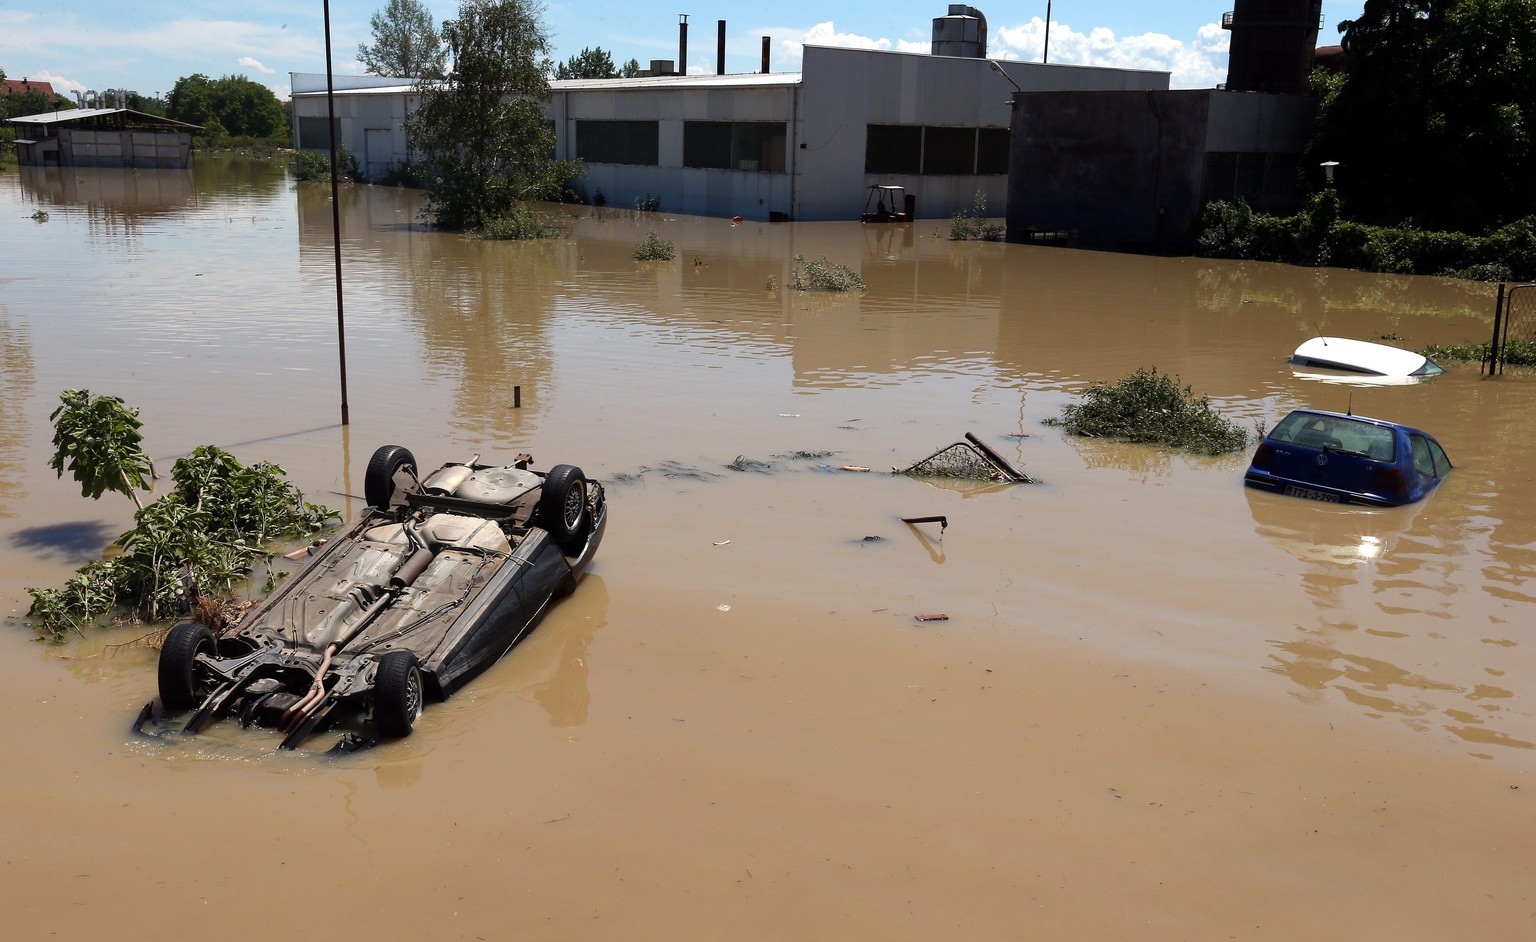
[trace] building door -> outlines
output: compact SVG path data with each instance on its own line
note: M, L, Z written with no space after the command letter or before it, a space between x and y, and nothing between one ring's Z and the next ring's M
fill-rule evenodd
M365 165L362 172L370 182L377 182L386 174L393 162L392 133L390 129L365 129Z

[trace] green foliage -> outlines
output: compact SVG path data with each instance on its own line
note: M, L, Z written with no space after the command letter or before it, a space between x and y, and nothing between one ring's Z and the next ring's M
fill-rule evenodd
M621 77L609 53L600 47L589 49L584 47L579 54L574 55L557 67L555 74L556 80L577 79L607 79Z
M639 77L642 71L639 63L637 59L632 58L619 67L618 73L620 78L632 78Z
M1061 426L1070 434L1161 445L1211 455L1235 451L1244 448L1249 438L1244 430L1215 411L1205 396L1196 397L1189 386L1180 387L1178 378L1159 373L1155 367L1150 370L1141 369L1114 384L1096 383L1087 390L1082 401L1066 406L1060 418L1046 420L1045 424Z
M1313 195L1298 214L1284 218L1253 212L1245 203L1210 202L1203 209L1196 253L1205 257L1274 261L1299 265L1330 266L1384 273L1439 275L1486 280L1536 280L1536 216L1523 218L1482 237L1456 232L1426 231L1411 227L1378 227L1340 219L1341 205L1331 189Z
M45 113L60 110L68 110L76 108L76 104L66 97L57 95L51 96L36 88L28 88L23 92L0 95L0 121L11 118Z
M483 238L489 240L534 240L554 238L560 235L563 231L550 216L536 211L528 202L515 202L504 215L486 220L481 232Z
M203 446L176 462L172 470L172 492L137 511L134 527L116 539L121 552L112 559L88 563L59 589L27 589L34 602L28 612L39 632L57 639L71 631L82 633L88 625L122 607L150 621L187 609L197 597L222 593L249 575L254 558L266 555L263 547L277 540L305 536L338 517L327 508L306 502L277 465L264 462L246 466L218 447Z
M153 466L142 448L141 422L136 409L128 407L120 397L92 396L88 390L67 390L60 394L61 404L49 415L55 430L53 442L55 451L48 465L61 477L67 468L80 484L83 496L96 500L107 491L124 493L139 504L135 491L147 488Z
M637 260L670 260L675 258L676 252L675 245L672 241L661 239L655 231L650 231L636 247L633 257Z
M987 204L986 197L980 190L974 194L973 205L970 209L958 211L953 216L949 239L956 241L974 240L989 241L1003 241L1006 233L1006 226L1002 224L988 224L986 210Z
M796 255L788 287L798 291L861 292L867 290L867 286L856 272L844 265L829 263L825 257L809 262L802 256Z
M270 89L243 76L226 76L213 81L201 73L179 79L165 100L167 116L175 120L202 126L204 130L200 137L209 146L218 146L229 137L287 138L289 131L283 106Z
M648 193L643 198L637 197L634 203L635 210L639 212L659 212L661 205L661 201L659 196L654 196Z
M1531 123L1536 115L1536 4L1522 0L1367 0L1359 16L1340 24L1348 74L1324 86L1308 163L1338 160L1337 184L1353 215L1362 222L1391 226L1407 219L1424 228L1480 233L1536 211L1536 150Z
M358 58L368 74L426 79L442 79L446 73L447 53L430 12L419 0L390 0L384 10L373 14L370 22L374 41L373 45L359 44Z
M1491 344L1486 342L1446 345L1433 345L1419 352L1438 363L1457 362L1483 362L1489 357ZM1506 365L1531 367L1536 365L1536 341L1519 340L1508 342L1501 347L1501 358Z
M329 155L325 152L302 150L296 152L294 156L293 169L296 179L302 181L329 181L331 171ZM361 168L357 159L343 145L338 148L337 157L341 178L354 182L361 182Z
M421 160L427 211L441 228L482 229L487 221L510 215L515 203L558 196L576 175L580 165L555 159L555 130L546 118L542 103L548 98L549 44L536 0L462 0L458 19L442 24L456 66L444 83L419 83L420 106L406 119L407 134Z

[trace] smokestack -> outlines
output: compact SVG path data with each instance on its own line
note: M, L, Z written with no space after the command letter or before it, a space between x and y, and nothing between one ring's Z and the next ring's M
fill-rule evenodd
M722 19L717 22L718 35L717 48L717 75L724 75L726 71L726 52L725 48L726 38L726 20Z
M681 74L687 75L687 58L688 26L687 24L688 14L680 14L679 35L679 63Z
M770 36L763 36L761 46L761 72L766 75L769 71L770 61Z

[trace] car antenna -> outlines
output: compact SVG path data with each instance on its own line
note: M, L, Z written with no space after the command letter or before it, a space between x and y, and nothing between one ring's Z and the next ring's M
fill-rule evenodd
M1347 406L1346 415L1352 416L1352 391L1350 391L1347 402Z
M1314 329L1317 333L1318 339L1320 339L1325 347L1328 346L1326 338L1323 334L1319 324L1315 321L1313 321L1313 325Z

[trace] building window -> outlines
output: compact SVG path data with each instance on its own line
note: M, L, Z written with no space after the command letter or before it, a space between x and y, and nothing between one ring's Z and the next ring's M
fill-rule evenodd
M578 121L576 131L577 157L585 162L655 166L659 164L659 146L658 125L657 121Z
M327 133L328 119L324 117L302 117L298 118L298 136L297 149L330 151L331 139ZM338 119L333 126L338 140L340 140L340 120Z
M923 173L933 175L964 175L975 174L975 129L968 128L924 127Z
M867 125L865 173L874 174L918 174L922 172L922 126L901 126Z
M1008 173L1010 131L1006 128L979 128L978 133L976 174L981 175L1002 175Z
M1007 173L1009 131L1005 128L967 128L924 126L868 125L866 135L866 153L865 172L871 174L970 175L999 175Z
M785 172L786 123L780 122L745 122L685 121L684 126L684 143L683 166L690 168L741 170L765 172Z

